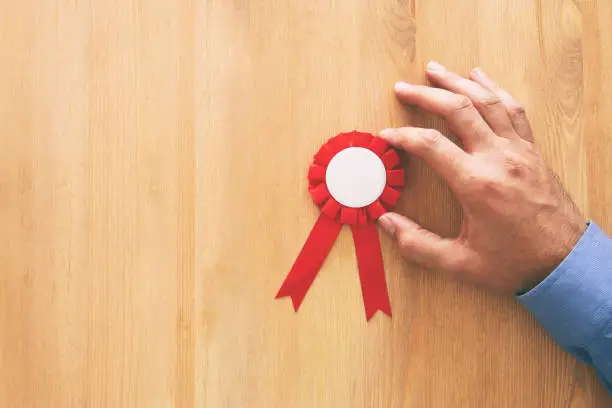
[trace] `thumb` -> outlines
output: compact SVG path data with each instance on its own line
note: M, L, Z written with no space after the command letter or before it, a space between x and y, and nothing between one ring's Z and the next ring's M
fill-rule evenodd
M403 257L410 261L429 268L438 269L443 269L452 273L457 273L463 270L465 256L467 251L462 245L455 240L442 238L436 234L423 228L413 221L403 216L396 213L389 212L381 216L378 221L382 228L393 236L399 247Z

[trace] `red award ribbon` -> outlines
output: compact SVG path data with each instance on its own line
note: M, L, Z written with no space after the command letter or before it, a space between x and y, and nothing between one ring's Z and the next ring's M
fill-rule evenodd
M367 321L379 310L391 317L391 312L378 233L375 222L380 216L391 209L396 203L400 195L400 190L404 184L404 174L398 154L383 139L370 134L354 131L349 133L342 133L327 141L315 155L308 172L309 191L314 201L321 209L321 213L294 264L277 294L275 298L291 297L295 311L297 311L344 224L350 225L355 245L360 280ZM340 152L350 147L359 147L367 149L377 155L384 166L386 174L384 189L374 201L367 205L357 208L344 205L338 202L329 191L326 178L327 170L331 160Z

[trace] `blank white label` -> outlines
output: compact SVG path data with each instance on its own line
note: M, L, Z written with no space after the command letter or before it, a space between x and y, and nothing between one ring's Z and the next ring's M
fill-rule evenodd
M342 205L353 208L365 207L378 199L384 190L386 183L386 170L382 161L376 154L368 149L359 147L351 147L338 152L331 160L326 171L326 183L331 196Z

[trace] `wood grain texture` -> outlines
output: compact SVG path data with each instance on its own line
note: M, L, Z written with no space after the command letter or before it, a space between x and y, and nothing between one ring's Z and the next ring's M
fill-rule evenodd
M394 319L378 314L369 324L365 322L350 231L343 231L297 315L288 301L272 299L318 215L307 194L305 172L312 155L326 138L346 130L376 131L409 123L446 129L439 120L401 107L392 97L392 83L401 79L422 83L424 63L433 58L462 74L479 65L526 105L541 150L587 215L612 233L612 189L608 176L612 171L612 3L600 0L339 0L331 1L239 0L86 0L0 0L0 407L212 407L603 407L612 404L590 370L559 349L513 299L492 294L403 263L387 236L382 239ZM399 209L440 234L457 234L461 214L446 185L417 159L405 158L409 174Z

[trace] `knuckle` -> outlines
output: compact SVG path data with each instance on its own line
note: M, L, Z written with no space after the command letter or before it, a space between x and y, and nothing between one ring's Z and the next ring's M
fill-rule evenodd
M469 193L483 189L483 185L489 183L487 176L488 172L483 168L476 163L472 162L472 165L468 166L459 176L459 186L462 191Z
M473 103L471 99L466 96L460 96L458 95L454 103L453 104L453 108L454 112L460 112L469 109L473 108Z
M466 96L460 95L456 95L455 100L451 103L450 107L450 111L448 117L451 121L465 121L464 113L470 111L475 110L474 102Z
M501 190L501 184L495 177L489 176L479 176L472 178L471 182L472 190L475 192L477 197L497 196Z
M478 100L477 103L478 106L485 109L489 109L499 107L502 105L501 99L493 94L488 94L488 95Z
M509 117L513 120L522 120L526 117L526 113L525 108L521 105L517 104L514 104L509 106L507 110L508 112Z
M458 194L465 193L469 194L469 193L474 190L474 186L479 183L480 179L474 172L472 168L468 167L463 171L458 173L455 180L456 181L453 187Z
M412 249L416 242L413 236L403 233L402 234L398 234L397 239L397 244L403 257L408 258L412 255Z
M509 153L504 155L504 169L508 176L515 179L520 179L525 178L528 172L529 168L529 163L527 159L521 155L512 153Z
M391 136L392 136L392 140L396 143L401 147L405 149L409 143L408 144L408 139L407 135L409 134L409 128L405 127L401 127L403 128L399 128L395 129Z
M537 149L534 143L525 140L521 140L521 146L523 147L525 154L525 160L529 161L532 165L536 165L543 162L544 160L541 154Z
M401 253L403 257L409 260L414 261L418 261L418 254L422 252L422 245L423 237L428 233L419 226L414 226L414 229L410 230L405 230L401 232L397 235L397 243Z
M432 129L424 129L421 133L420 138L423 147L431 149L436 148L441 142L443 135L439 131Z

